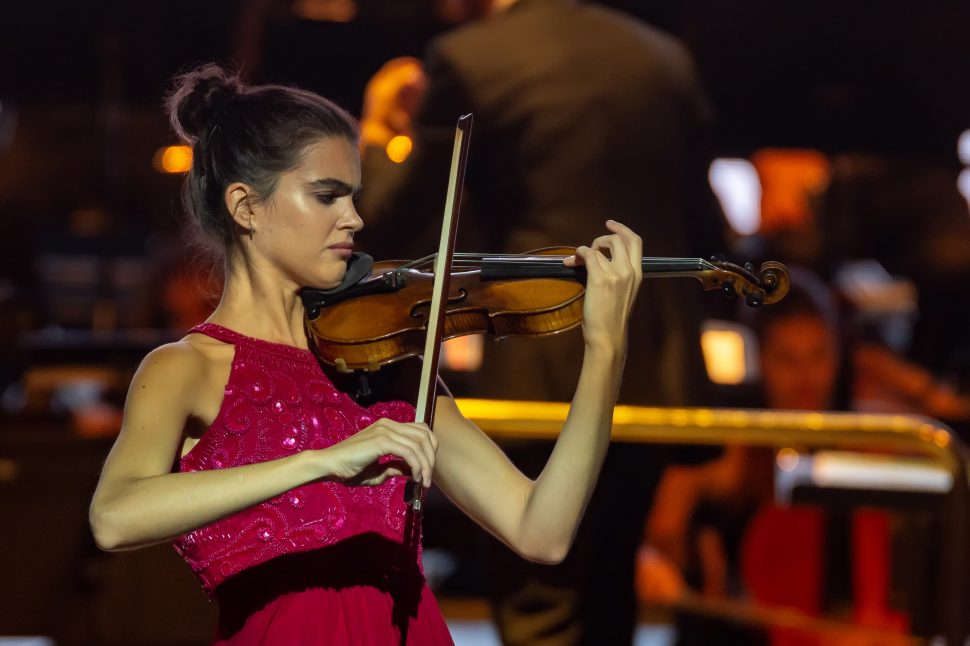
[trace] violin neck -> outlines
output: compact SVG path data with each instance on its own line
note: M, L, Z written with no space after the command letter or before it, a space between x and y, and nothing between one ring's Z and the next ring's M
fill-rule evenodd
M559 278L584 280L586 272L584 267L567 267L562 264L563 256L534 256L528 257L497 256L483 258L481 262L481 280L500 280L538 278ZM645 257L640 261L644 277L659 277L694 276L698 273L715 268L708 262L699 258L659 258Z

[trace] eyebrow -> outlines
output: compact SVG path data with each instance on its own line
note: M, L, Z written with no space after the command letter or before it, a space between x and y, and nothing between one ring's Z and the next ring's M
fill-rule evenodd
M356 189L349 184L341 180L334 178L324 178L311 181L306 185L313 190L325 189L329 189L335 192L343 195L352 194L357 197L361 192L363 187L357 187Z

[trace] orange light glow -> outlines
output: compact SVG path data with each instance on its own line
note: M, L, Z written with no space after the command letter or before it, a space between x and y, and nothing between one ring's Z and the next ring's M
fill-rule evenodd
M160 172L170 174L175 174L186 173L191 169L192 163L192 151L189 146L181 145L160 148L155 154L153 161L153 167Z
M412 150L412 140L408 137L404 135L399 135L392 138L388 143L386 147L386 153L389 159L396 163L401 163L407 159Z
M752 156L751 161L757 171L761 185L761 233L771 234L782 230L802 231L810 227L812 213L810 204L812 198L822 192L826 187L830 178L829 164L826 156L817 151L805 149L761 149Z
M744 382L747 374L746 363L745 342L742 334L735 330L727 329L705 329L702 334L701 340L702 350L708 375L712 382L719 384L739 384Z
M786 472L790 472L797 468L800 459L797 451L791 448L781 448L776 455L776 463L779 469Z
M483 335L466 335L446 340L441 346L443 367L449 370L464 372L475 372L480 368L483 357Z
M307 20L343 23L351 22L357 14L357 3L353 0L297 0L290 5L292 13L302 19Z

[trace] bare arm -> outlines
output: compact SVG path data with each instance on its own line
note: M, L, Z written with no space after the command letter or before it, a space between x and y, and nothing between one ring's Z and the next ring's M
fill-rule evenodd
M526 559L552 563L561 561L568 551L603 462L608 444L613 406L621 361L620 356L598 356L587 351L577 391L564 426L546 467L535 482L524 476L483 432L462 416L453 400L443 397L438 399L434 428L439 441L435 480L450 499L471 517Z
M576 251L588 267L589 278L584 315L584 335L586 346L581 374L567 419L547 465L535 482L526 478L478 428L463 418L452 400L439 398L434 427L440 443L435 477L444 492L470 516L525 558L542 562L559 562L566 556L598 476L609 442L613 409L621 377L628 314L639 280L640 240L622 225L610 226L619 235L595 241L593 250L581 248ZM595 250L610 249L612 262Z
M200 472L171 473L172 466L179 456L185 422L196 413L198 393L211 366L207 358L184 342L162 347L147 356L133 379L126 404L122 430L106 462L88 514L97 545L106 550L130 549L168 540L311 481L326 478L352 481L356 484L378 484L389 477L408 472L421 483L429 484L436 441L424 426L381 420L349 439L325 450L310 450L276 460L244 466ZM377 466L378 457L388 454L399 455L403 461Z

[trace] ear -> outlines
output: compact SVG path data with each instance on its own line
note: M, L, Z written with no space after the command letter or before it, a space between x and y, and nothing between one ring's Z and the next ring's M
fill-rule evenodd
M255 193L251 186L240 182L235 182L228 186L224 194L225 201L229 214L238 226L247 231L254 227L255 209L254 210Z

